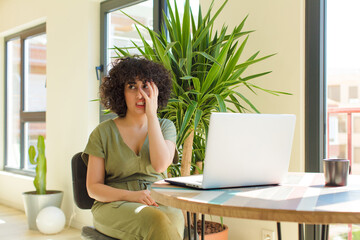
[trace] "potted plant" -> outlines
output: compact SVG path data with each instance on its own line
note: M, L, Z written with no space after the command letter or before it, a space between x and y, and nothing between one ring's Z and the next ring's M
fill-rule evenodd
M36 153L35 146L30 146L28 151L30 163L36 165L36 174L33 182L35 187L36 191L29 191L22 194L23 197L26 216L27 216L29 229L34 230L38 230L36 224L36 218L40 210L46 207L50 206L54 206L60 208L63 196L63 192L54 190L46 190L46 172L47 174L45 151L45 144L44 137L40 135L37 142L37 157L35 161Z
M185 1L183 20L181 22L178 9L175 1L173 10L168 0L169 17L163 12L161 33L155 32L125 13L123 13L147 30L152 42L146 40L136 25L136 28L144 46L139 46L134 43L134 47L145 57L154 61L160 62L171 71L173 79L173 90L168 106L159 113L160 117L168 118L174 122L178 133L177 146L181 154L181 176L190 175L196 168L194 163L200 161L200 167L202 160L197 157L205 147L210 114L215 111L249 112L253 111L259 113L258 109L241 93L237 90L242 85L255 94L257 90L276 95L288 93L263 89L250 81L270 73L270 71L244 76L244 72L249 66L273 56L274 54L258 58L259 51L255 53L242 62L240 60L251 31L243 31L246 18L228 34L229 30L227 26L223 26L220 31L213 31L215 21L227 2L226 0L211 18L212 3L203 18L200 6L199 14L196 22L191 10L189 0ZM114 47L118 57L130 56L129 47ZM199 152L193 147L194 140L200 144ZM180 171L174 171L175 176Z
M152 39L148 42L136 25L137 32L142 41L142 47L133 42L134 46L130 48L135 48L146 58L162 64L172 72L173 87L170 99L167 107L159 112L160 117L169 119L173 121L177 130L177 145L181 164L169 166L168 172L173 176L185 176L202 172L208 128L211 112L254 112L259 113L259 111L243 93L239 92L239 87L243 86L255 95L258 90L276 95L288 93L265 89L252 83L251 80L261 77L270 73L269 71L243 76L249 66L266 59L274 55L259 57L259 51L242 60L245 46L252 31L244 31L243 28L247 17L231 31L224 25L219 32L214 30L214 23L228 1L226 0L212 17L213 1L203 17L200 6L197 20L193 16L189 0L185 1L183 19L180 19L178 7L175 0L173 9L167 0L168 16L163 12L161 32L157 33L125 13L130 18L145 29ZM118 57L131 56L128 47L113 46Z

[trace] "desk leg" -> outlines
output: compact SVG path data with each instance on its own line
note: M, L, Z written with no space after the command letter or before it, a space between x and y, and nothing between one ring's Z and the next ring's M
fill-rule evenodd
M281 240L281 227L280 222L277 222L277 228L278 240Z
M194 231L194 240L197 240L197 214L195 213L193 213L193 217Z
M201 238L202 240L205 239L205 216L203 213L201 216ZM195 212L193 215L194 233L193 240L198 240L197 233L197 216ZM189 240L191 240L191 219L190 212L187 212L187 218L188 226L187 230L188 232Z
M324 240L328 240L329 229L329 225L321 225L321 230L322 228L321 233L321 239Z
M202 223L202 224L201 239L204 240L205 238L204 239L205 231L205 216L203 213L201 218L203 219L201 219Z
M187 216L188 230L188 236L189 240L191 239L191 223L190 216L190 212L187 211Z
M304 240L304 225L300 223L299 222L298 226L299 240Z

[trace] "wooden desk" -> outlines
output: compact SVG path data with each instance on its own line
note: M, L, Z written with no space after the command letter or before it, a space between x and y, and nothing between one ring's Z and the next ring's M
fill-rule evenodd
M348 185L343 187L325 187L323 173L289 173L284 184L277 186L270 186L237 188L213 190L198 190L170 185L161 180L152 185L151 196L159 203L192 212L219 216L261 220L282 221L311 224L360 223L360 175L350 175L348 181Z

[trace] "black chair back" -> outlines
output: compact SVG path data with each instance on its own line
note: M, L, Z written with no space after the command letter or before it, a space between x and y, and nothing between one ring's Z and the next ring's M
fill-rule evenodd
M72 171L73 191L74 199L77 206L81 209L89 209L92 207L94 200L88 194L86 186L86 181L87 167L83 161L81 157L82 152L78 152L80 153L75 154L72 159Z

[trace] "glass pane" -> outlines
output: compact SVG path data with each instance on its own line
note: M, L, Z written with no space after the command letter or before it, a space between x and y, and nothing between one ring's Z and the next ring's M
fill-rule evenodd
M191 0L190 3L190 7L192 11L195 21L197 22L199 6L199 0ZM176 3L180 17L181 21L182 20L184 11L185 0L176 0ZM170 5L174 12L175 6L174 1L170 0Z
M6 135L7 157L7 167L18 168L20 167L20 99L21 87L20 64L21 54L20 43L20 39L15 39L7 42L6 47L7 52L6 53L7 59L6 57L7 71L6 79L7 87L6 92L7 96L6 101L6 106L7 110L6 115L7 137Z
M360 113L360 99L359 95L360 77L360 59L357 57L360 53L360 33L353 31L360 19L358 12L360 8L360 1L356 0L348 0L344 1L334 0L329 0L327 3L327 33L326 40L327 44L326 55L327 71L326 69L327 83L327 96L328 128L329 141L327 145L328 149L328 157L341 157L348 158L351 162L353 174L360 174L360 165L359 160L354 158L359 158L360 141L357 140L360 138L359 126L357 113ZM338 33L341 28L342 34Z
M25 63L24 80L25 78L24 87L24 95L25 99L24 104L24 111L36 112L37 111L46 111L46 44L47 40L46 38L46 34L42 34L34 37L29 38L25 40L25 57L24 59Z
M360 76L360 60L358 57L360 53L360 32L353 30L358 28L357 23L360 22L360 15L358 14L360 7L360 1L356 0L328 0L326 5L327 9L326 30L326 61L327 67L326 71L327 89L327 127L328 125L327 157L344 158L349 159L351 163L352 174L360 174L360 100L359 96ZM359 226L355 225L331 225L329 235L329 239L359 239Z
M45 147L46 145L46 123L44 122L33 122L29 123L25 123L24 131L25 143L25 160L24 169L29 170L34 170L36 165L33 165L29 162L28 151L29 148L32 144L36 149L37 152L37 140L39 135L40 135L44 136L45 140Z
M107 14L107 23L108 28L107 30L108 34L107 39L108 39L107 44L107 58L106 60L107 70L111 69L111 65L112 59L117 56L112 48L115 46L120 47L132 47L133 45L131 41L142 47L142 42L139 36L135 27L135 22L125 15L119 11L115 11ZM144 2L128 7L120 9L135 19L151 29L153 29L153 1L148 0ZM140 26L138 27L147 41L151 39L149 35L145 29ZM130 54L139 54L139 52L135 49L129 49Z

